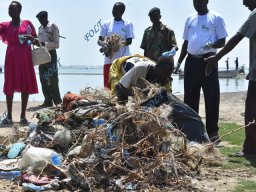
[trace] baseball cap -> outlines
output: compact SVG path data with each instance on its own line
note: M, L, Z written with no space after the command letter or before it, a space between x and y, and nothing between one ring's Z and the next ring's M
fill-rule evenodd
M36 16L38 19L45 17L49 16L48 15L47 11L43 11L39 12Z
M152 8L149 12L148 16L152 15L153 14L159 14L160 16L160 9L156 7Z

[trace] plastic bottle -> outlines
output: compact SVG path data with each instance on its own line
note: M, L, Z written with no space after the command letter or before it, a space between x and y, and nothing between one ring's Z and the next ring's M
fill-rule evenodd
M38 124L32 122L32 123L29 124L28 129L28 133L30 133L34 131L36 131Z
M112 133L113 125L111 124L107 126L107 130L108 140L108 147L111 148L113 147L114 143L114 137Z
M124 149L123 152L125 158L131 157L130 156L130 154L128 150L126 149Z
M51 160L51 164L56 166L60 166L62 162L62 159L60 155L56 153L54 153L51 155L51 159L49 160Z
M39 186L37 185L32 184L34 183L22 183L23 189L27 191L43 191L54 190L58 190L60 186L59 185L59 180L57 179L52 180L49 184Z
M99 119L98 120L98 126L103 125L105 123L105 119L101 118Z
M174 56L178 50L178 47L173 48L172 50L162 53L162 56Z
M20 176L21 176L21 171L7 171L9 172L4 171L0 171L0 179L5 179L12 180Z
M97 127L104 124L105 123L105 119L101 118L97 119L99 118L94 118L92 121L92 126L96 128Z
M45 191L46 189L42 186L38 186L31 183L22 183L22 185L25 190L36 191Z

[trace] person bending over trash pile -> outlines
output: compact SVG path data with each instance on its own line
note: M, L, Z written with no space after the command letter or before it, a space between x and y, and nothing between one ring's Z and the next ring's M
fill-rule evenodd
M174 62L173 57L162 56L155 62L146 57L139 55L128 56L119 58L114 61L110 69L109 75L110 79L109 79L111 87L112 94L116 94L120 102L123 103L128 100L128 96L132 96L132 91L129 89L133 86L137 86L137 81L141 78L145 79L151 83L156 83L162 86L165 86L167 91L171 93L170 83L171 75L173 71L174 67Z

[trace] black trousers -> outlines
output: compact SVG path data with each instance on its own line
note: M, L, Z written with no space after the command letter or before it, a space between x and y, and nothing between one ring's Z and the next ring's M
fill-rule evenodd
M45 100L44 99L44 104L48 105L52 105L54 101L54 103L55 105L60 104L62 101L59 90L58 68L57 65L57 55L56 50L51 50L53 51L49 51L51 56L51 62L49 63L43 64L39 66L39 71L40 81L42 86L42 90Z
M256 120L256 81L249 81L248 89L247 94L245 108L245 125L247 125L252 122ZM248 155L256 155L256 123L255 123L245 127L245 141L243 147L243 152Z
M219 105L220 101L220 92L218 74L218 68L216 67L209 76L205 76L205 71L207 64L204 60L204 58L196 58L188 55L186 59L185 65L184 76L184 102L188 105L198 113L199 111L199 106L201 87L204 95L205 104L206 118L206 126L207 132L210 138L218 134Z

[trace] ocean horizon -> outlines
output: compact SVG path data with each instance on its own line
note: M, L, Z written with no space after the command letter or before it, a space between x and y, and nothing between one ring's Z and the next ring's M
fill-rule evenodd
M61 96L62 97L69 91L73 93L79 94L81 90L87 87L91 87L95 89L103 89L103 66L81 66L59 66L59 85ZM239 78L220 78L220 92L222 93L229 92L233 92L246 91L248 86L248 81L243 77ZM173 94L180 95L184 94L183 85L183 79L179 79L179 75L173 75ZM41 84L39 78L39 74L37 66L35 69L36 74L39 93L30 95L29 101L43 101L44 99L41 89ZM6 101L5 96L3 92L4 73L0 73L0 88L2 92L0 95L0 101ZM20 93L14 93L14 101L21 101ZM221 70L226 70L224 69L218 69ZM248 69L245 70L248 71Z

